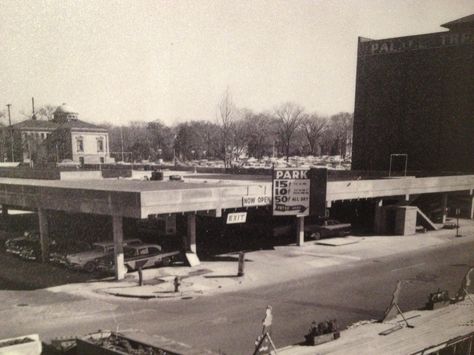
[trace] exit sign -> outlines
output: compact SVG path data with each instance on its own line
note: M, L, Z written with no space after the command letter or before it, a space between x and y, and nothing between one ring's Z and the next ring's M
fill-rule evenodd
M247 212L240 212L236 213L229 213L227 216L227 224L233 224L244 223L246 222Z

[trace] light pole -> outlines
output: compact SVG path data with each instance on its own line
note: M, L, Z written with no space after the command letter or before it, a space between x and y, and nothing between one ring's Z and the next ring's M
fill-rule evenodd
M10 135L11 157L11 162L15 161L14 160L14 152L13 135L13 130L11 122L11 115L10 110L11 104L7 104L8 111L9 125L10 131Z

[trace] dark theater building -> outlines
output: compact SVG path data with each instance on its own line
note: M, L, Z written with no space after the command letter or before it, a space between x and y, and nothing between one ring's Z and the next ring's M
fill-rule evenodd
M474 14L442 25L447 31L428 34L378 40L359 38L354 124L353 151L353 170L389 170L390 154L408 154L408 170L474 172Z

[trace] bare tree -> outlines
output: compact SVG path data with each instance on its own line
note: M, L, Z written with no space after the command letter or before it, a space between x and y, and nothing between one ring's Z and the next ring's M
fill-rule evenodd
M249 156L252 156L256 158L261 158L266 154L272 155L272 145L275 140L272 123L274 123L270 114L266 113L260 113L256 114L249 110L244 110L242 119L245 123L245 127L247 139L247 148Z
M54 117L54 113L57 107L52 105L47 104L42 106L41 106L35 110L35 117L40 120L52 120ZM23 110L19 113L23 116L27 118L32 118L32 113L27 113Z
M249 134L248 123L245 119L247 112L246 110L239 113L239 119L234 120L233 128L232 153L238 157L247 149L249 140Z
M304 112L304 108L294 103L287 102L275 109L275 113L276 119L278 123L278 135L285 151L286 160L288 161L290 153L290 148L292 141L294 135L300 124L305 116Z
M230 167L230 158L229 147L231 150L232 139L234 124L236 113L236 109L231 96L229 89L227 88L219 102L218 107L218 120L220 124L221 128L222 140L222 151L224 162L224 167Z
M310 155L317 155L319 146L318 143L322 135L327 127L327 119L323 117L317 115L316 113L312 113L304 118L302 121L302 127L310 148Z
M344 157L346 153L346 146L347 142L351 139L352 135L353 127L353 114L345 112L341 112L330 117L330 121L331 119L330 126L333 134L334 140L333 146L336 153Z
M54 116L54 113L56 109L56 106L55 106L47 104L40 107L36 110L36 115L38 119L48 120L52 120Z

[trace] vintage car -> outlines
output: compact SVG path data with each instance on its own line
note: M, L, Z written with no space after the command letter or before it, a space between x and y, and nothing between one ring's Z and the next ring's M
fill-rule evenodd
M343 223L338 221L334 219L321 219L313 223L305 223L304 229L305 239L318 240L322 238L337 237L342 237L350 234L352 227L350 223ZM273 235L275 236L288 235L292 233L296 233L295 226L293 225L286 225L273 228Z
M141 244L143 245L124 246L124 264L128 272L140 269L161 266L166 266L178 258L180 251L163 252L160 245L152 244ZM102 271L113 272L114 270L114 263L113 256L109 255L98 260L97 269Z
M25 231L23 236L13 238L6 240L5 245L5 251L7 252L28 260L36 260L39 255L37 251L39 244L39 236L38 232L33 230L34 231Z
M331 219L326 219L316 224L310 224L306 225L304 229L305 233L305 237L309 239L318 240L322 238L335 237L341 237L349 235L351 231L352 227L350 223L343 223L337 220Z
M91 244L87 243L88 242L72 239L59 239L53 240L50 246L49 260L50 262L65 265L67 264L67 254L78 253L87 250L91 250Z
M83 270L87 272L91 272L95 271L97 267L97 263L100 258L114 253L114 242L98 242L92 244L92 249L73 254L66 255L66 264L69 268L79 270ZM144 243L139 239L128 239L123 241L123 246L134 245L140 245Z
M5 250L9 253L16 255L25 260L39 260L41 257L41 246L38 232L33 230L34 231L26 231L23 236L9 239L5 242ZM50 239L49 244L49 256L48 260L51 262L60 263L65 263L65 258L67 253L83 251L91 248L88 243L81 241L67 239L56 236Z

